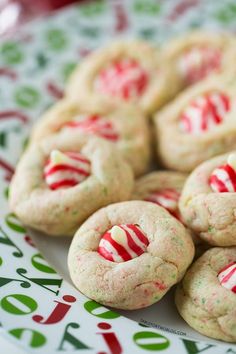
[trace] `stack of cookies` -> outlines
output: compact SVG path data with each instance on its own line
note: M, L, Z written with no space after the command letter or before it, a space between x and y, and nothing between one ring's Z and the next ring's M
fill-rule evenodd
M52 236L74 236L69 250L68 265L72 281L81 292L99 303L116 308L132 310L146 307L160 300L172 286L178 283L176 294L176 306L181 315L191 327L210 337L236 343L236 193L236 112L236 70L233 65L236 43L230 34L216 34L195 32L174 40L161 49L140 41L126 41L114 43L88 56L73 73L67 85L64 98L47 111L34 127L29 144L17 167L10 188L10 208L25 225Z

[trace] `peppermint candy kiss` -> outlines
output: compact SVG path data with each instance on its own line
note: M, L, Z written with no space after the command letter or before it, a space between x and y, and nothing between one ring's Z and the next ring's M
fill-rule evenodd
M114 142L118 140L119 139L119 135L118 134L115 130L113 125L112 122L107 120L103 118L98 115L91 115L89 116L79 116L74 119L74 120L68 122L63 126L66 128L71 128L76 129L82 132L83 132L100 136L108 140L114 141Z
M114 226L104 234L99 243L98 252L101 256L110 261L117 262L121 262L128 261L134 258L139 256L145 252L147 247L149 243L148 238L139 226L131 224L123 224L121 225L116 225Z
M220 68L221 62L221 52L219 49L210 47L202 46L194 47L186 51L180 58L177 64L179 71L184 79L187 85L193 84L199 81L207 76L212 72Z
M209 179L209 183L213 191L222 193L223 192L236 192L236 153L231 153L233 154L230 154L227 160L227 164L226 164L215 169L212 173Z
M55 190L62 188L67 188L72 187L80 183L90 175L90 161L81 154L80 153L70 152L63 153L57 150L51 151L50 157L44 168L44 177L46 182L50 189Z
M229 97L221 92L211 92L211 93L200 96L193 100L185 109L182 113L180 117L180 126L181 130L187 133L194 135L199 135L205 132L211 130L215 126L223 122L226 116L226 113L230 111L231 106Z
M131 59L127 58L119 61L114 62L110 65L102 70L99 74L95 82L95 88L103 94L114 96L127 100L138 97L143 93L147 86L149 80L147 72L145 71L135 59Z
M144 200L147 201L155 203L163 207L167 210L175 217L180 220L180 215L178 209L178 202L180 195L176 190L169 188L170 189L165 189L161 191L154 191L147 195Z
M236 262L233 262L228 265L221 270L218 275L218 279L221 285L226 288L230 290L234 293L236 294Z

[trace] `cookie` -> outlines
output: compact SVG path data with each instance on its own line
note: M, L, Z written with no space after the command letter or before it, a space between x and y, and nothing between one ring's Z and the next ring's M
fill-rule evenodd
M187 272L182 281L178 286L175 299L177 308L180 314L189 325L199 332L209 337L229 342L236 342L236 246L229 248L213 248L209 250L194 263Z
M71 279L76 287L88 297L104 305L122 309L137 309L146 307L160 300L172 286L182 278L194 255L194 246L190 236L182 224L173 217L163 208L153 203L142 201L128 201L107 206L94 214L79 228L74 237L71 244L68 257L68 262Z
M169 213L183 223L183 219L180 213L178 206L179 199L185 182L187 177L185 173L170 171L155 171L143 176L137 180L134 185L134 190L132 196L132 200L143 200L151 202L161 206L166 209ZM195 233L191 232L192 240L197 247L202 241Z
M170 62L176 73L174 78L177 78L179 90L180 91L191 85L195 84L205 78L220 72L226 68L233 49L236 43L234 37L231 35L223 33L218 33L199 31L194 31L176 38L169 42L163 49L163 55L166 60Z
M80 224L94 212L98 209L110 203L129 199L133 186L133 175L131 169L112 144L98 138L92 138L87 142L82 142L76 151L53 150L49 153L45 151L40 143L31 145L23 155L18 165L10 186L10 208L25 225L53 236L72 236Z
M198 233L200 237L211 245L220 246L236 246L236 218L235 220L236 207L236 151L218 156L205 162L196 168L189 177L186 182L181 195L179 203L179 207L184 221L189 228Z
M184 184L187 177L187 175L178 172L170 171L155 171L143 176L137 180L134 186L134 191L131 199L138 200L143 200L147 201L152 202L165 208L171 214L179 220L181 221L181 216L178 209L178 201Z
M135 175L139 175L145 173L149 167L150 155L150 146L148 126L147 122L143 114L139 110L132 106L127 104L118 105L111 102L106 103L96 100L95 102L91 100L87 102L73 102L69 100L62 100L45 113L36 125L33 131L31 141L39 141L43 140L44 148L48 151L63 148L69 151L80 145L81 141L85 142L93 136L97 136L106 140L114 144L134 170Z
M161 111L157 113L154 119L156 128L157 154L162 161L165 167L176 170L185 172L189 172L202 162L212 157L232 150L236 148L236 125L235 121L236 107L236 91L235 76L228 72L223 75L219 75L201 82L186 90Z
M96 99L102 99L105 101L130 102L142 109L145 113L150 114L160 107L175 95L177 88L174 82L173 77L174 73L171 66L162 59L161 52L144 41L128 41L116 42L95 52L87 57L85 59L72 74L66 90L66 95L71 98L76 100L79 98L86 99L91 98ZM172 84L169 84L171 80Z

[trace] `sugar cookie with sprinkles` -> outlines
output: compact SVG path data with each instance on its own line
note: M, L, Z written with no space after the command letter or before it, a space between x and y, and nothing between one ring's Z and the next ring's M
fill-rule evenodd
M179 313L189 325L197 331L209 337L229 342L236 342L236 251L236 247L228 248L212 248L202 255L190 268L177 288L175 300Z
M131 169L114 146L103 140L95 137L86 142L81 142L76 151L60 150L55 149L50 152L46 151L41 143L31 144L20 160L10 186L10 208L21 221L25 225L53 236L72 236L80 224L94 212L98 209L111 203L129 199L133 186L133 174Z
M208 77L221 72L227 67L228 61L233 53L233 49L236 43L234 36L224 33L218 33L199 31L193 31L178 37L168 42L168 43L163 49L163 55L165 59L171 63L175 70L178 83L179 91L180 91Z
M149 166L150 156L150 141L148 124L144 115L136 108L127 104L118 104L111 102L104 103L100 100L88 100L78 101L62 100L47 111L36 124L31 135L31 141L43 141L44 149L50 151L53 149L58 149L63 148L69 151L94 136L99 137L115 145L133 169L136 176L146 172Z
M150 114L160 107L173 97L177 91L177 84L174 78L175 72L168 63L163 61L161 51L147 43L140 41L131 40L129 41L115 42L93 53L84 59L84 60L72 74L66 89L66 95L71 98L76 100L80 98L84 99L93 98L103 99L105 103L107 101L127 102L135 104L146 113Z
M196 168L189 177L186 182L181 195L179 203L181 214L186 225L200 236L204 240L212 245L219 246L236 246L236 221L235 217L236 211L236 151L218 156L205 162Z
M128 201L110 205L97 211L78 229L71 243L68 256L68 264L71 278L75 286L88 297L104 305L127 310L144 308L160 300L172 286L182 278L194 255L194 246L190 235L181 223L164 209L156 204L144 201Z
M206 160L217 155L225 153L236 148L236 122L235 118L236 112L236 72L228 72L223 75L216 75L197 84L187 89L174 100L156 114L154 120L156 129L157 155L162 161L165 167L179 171L190 172L201 163Z

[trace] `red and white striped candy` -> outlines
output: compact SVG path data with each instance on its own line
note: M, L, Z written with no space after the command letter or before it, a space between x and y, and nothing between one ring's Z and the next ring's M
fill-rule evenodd
M109 121L103 118L98 115L91 115L87 116L80 116L73 120L68 122L63 126L69 128L77 129L83 132L100 136L108 140L114 141L114 142L118 140L119 136L114 127L111 121Z
M234 293L236 294L236 262L234 262L229 264L221 270L218 274L218 279L221 285L226 288L230 290Z
M140 65L135 59L131 59L127 58L119 61L114 62L100 72L95 82L95 88L103 94L108 95L115 96L127 100L138 97L138 96L142 95L147 86L149 80L147 72Z
M180 126L181 130L187 133L194 135L198 135L210 130L217 125L222 123L226 117L227 112L229 112L231 107L230 100L228 96L220 92L211 92L211 93L200 96L193 100L185 109L182 113L180 117Z
M214 170L213 171L209 179L209 183L213 191L222 193L223 192L236 192L236 154L234 153L229 155L227 162L227 164L220 166Z
M178 62L178 69L187 85L191 85L199 81L207 76L214 71L220 68L221 62L221 51L217 48L202 46L199 46L188 49L179 59Z
M80 183L90 175L90 161L81 154L80 153L70 152L63 153L57 150L51 151L50 157L44 168L44 177L46 182L50 189L55 190L63 188L67 188L72 187Z
M147 247L149 243L148 238L138 225L130 224L123 224L121 225L116 225L114 226L104 234L99 243L98 252L101 256L110 261L117 262L121 262L128 261L134 258L139 256L145 252Z
M178 202L180 195L180 193L173 189L169 188L170 189L166 189L159 191L154 191L147 195L144 200L155 203L163 207L167 210L175 217L180 220L180 214L178 208Z

